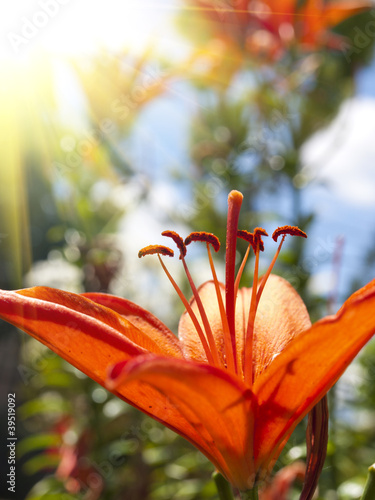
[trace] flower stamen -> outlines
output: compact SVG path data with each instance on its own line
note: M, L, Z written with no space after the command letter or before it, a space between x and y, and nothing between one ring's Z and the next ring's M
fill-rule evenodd
M276 243L279 236L282 236L282 240L280 242L279 246L267 271L262 278L257 294L257 303L259 303L260 298L267 280L272 271L274 265L276 261L281 250L281 248L287 235L298 236L302 237L307 238L307 234L296 226L283 226L278 228L272 233L272 238Z
M268 236L267 232L262 228L254 228L253 237L253 247L255 254L255 261L253 281L251 300L245 341L244 358L243 362L244 370L244 379L252 388L253 378L253 340L254 328L257 305L257 293L259 269L259 259L260 251L264 251L264 244L261 236Z
M219 251L220 247L220 241L214 234L206 232L200 231L198 232L193 232L191 233L186 237L184 242L186 246L190 244L191 242L196 241L204 242L208 243L212 245L216 253Z
M146 255L159 254L172 257L174 256L174 251L168 247L160 245L149 245L139 250L138 255L139 258L143 257Z
M182 237L176 232L171 230L166 230L161 233L163 237L164 236L172 238L175 243L180 251L180 260L181 258L186 256L187 250L184 242Z
M149 245L139 251L138 255L140 258L146 255L157 254L160 263L164 271L176 292L180 299L184 305L195 327L201 342L206 355L207 359L210 364L215 364L215 361L211 351L205 335L195 314L189 302L186 298L181 290L169 272L164 263L160 255L165 255L173 257L174 253L170 248L159 245Z
M258 277L259 251L256 252L256 260L254 274L254 278L248 324L245 347L244 370L244 378L251 386L253 381L253 340L255 320L256 311L263 291L269 276L280 253L282 246L287 235L299 236L302 237L307 238L307 234L296 226L283 226L278 228L273 232L272 237L274 241L277 241L278 237L282 236L279 246L266 272L262 278L258 288ZM260 235L266 235L265 231L258 228L254 231L254 236L257 230L259 240L258 244L260 245L261 238Z
M235 373L235 366L233 353L231 345L231 338L229 328L228 321L220 288L219 280L218 280L209 244L211 244L216 252L218 252L220 248L220 241L214 234L203 232L192 232L185 240L185 245L189 245L191 242L196 241L206 242L207 250L216 293L217 297L221 320L223 329L224 345L228 370Z
M186 246L182 238L178 234L173 231L163 231L162 235L173 239L180 250L180 257L194 297L199 310L200 314L205 330L209 346L212 356L214 365L218 366L222 365L219 356L218 350L216 344L209 321L202 302L189 270L185 260L186 250Z
M276 243L278 238L281 235L285 236L288 235L298 236L302 237L307 238L307 234L299 228L296 226L285 226L279 227L273 232L272 237L272 238Z
M237 237L242 239L248 242L249 243L244 257L241 263L239 270L238 270L235 282L235 297L237 297L239 286L243 271L247 261L249 255L250 249L251 248L253 248L254 241L254 237L253 233L251 233L245 230L238 230L237 233Z

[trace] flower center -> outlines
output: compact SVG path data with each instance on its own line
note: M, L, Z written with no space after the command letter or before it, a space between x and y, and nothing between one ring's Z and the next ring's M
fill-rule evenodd
M243 199L243 195L237 191L231 191L228 198L228 211L226 240L225 297L225 304L222 296L220 283L217 277L210 248L212 246L216 253L220 248L220 242L214 234L205 232L193 232L184 240L175 231L164 231L162 235L171 238L179 250L182 263L192 291L201 319L201 323L189 302L167 269L160 255L173 257L174 253L169 247L158 245L149 245L139 251L139 257L152 254L157 254L162 267L189 314L199 337L209 363L218 367L227 369L231 372L240 375L251 388L253 381L253 345L255 321L257 309L262 293L287 235L307 237L306 233L294 226L285 226L277 228L271 237L276 241L282 236L279 246L265 274L259 280L259 256L264 247L262 236L269 236L263 228L255 228L252 233L244 230L238 230L239 215ZM202 302L187 265L185 258L188 245L196 241L206 243L207 251L221 319L225 354L223 360L219 355L213 332ZM235 319L236 301L240 280L251 249L255 255L253 282L248 318L245 336L243 357L239 361L242 366L238 366L236 347L236 338ZM236 276L235 269L235 262L237 237L248 242L248 247Z

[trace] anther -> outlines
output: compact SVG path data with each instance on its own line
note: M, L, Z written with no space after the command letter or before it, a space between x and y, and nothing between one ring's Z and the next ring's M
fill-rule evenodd
M296 226L281 226L283 227L279 227L273 232L272 237L272 239L276 242L279 236L282 235L286 235L299 236L305 238L307 238L307 234Z
M174 256L174 254L173 250L168 247L160 245L149 245L139 250L138 255L139 258L143 257L146 255L159 254L172 257Z
M261 236L268 236L268 233L262 228L258 227L254 229L253 236L253 242L252 246L255 254L255 260L253 282L249 312L246 334L245 341L245 349L243 361L244 373L244 378L251 388L253 382L253 342L255 318L258 303L257 300L258 280L259 268L259 257L260 251L264 251L264 244Z
M238 230L237 233L237 237L242 239L253 245L254 241L254 234L249 232L245 230Z
M219 240L214 234L206 232L192 232L186 237L185 242L184 242L186 246L195 241L205 242L211 244L215 252L218 252L220 248L220 242Z
M251 246L254 252L254 254L256 254L258 250L263 252L264 250L264 243L261 237L258 232L257 234L251 233L245 230L238 230L237 233L237 237L238 237L248 242ZM258 229L260 228L255 228Z
M264 243L261 237L262 236L268 236L268 234L263 228L257 227L254 229L253 236L254 242L252 246L253 246L254 251L255 255L257 253L257 249L262 252L264 251Z
M277 250L271 262L267 271L264 275L260 284L257 294L257 302L258 304L268 278L270 275L277 258L281 250L284 240L287 235L298 236L302 237L307 238L307 234L296 226L283 226L279 227L273 232L272 237L274 241L277 241L278 237L282 235L282 238L280 242Z
M237 297L239 286L239 285L244 268L248 258L250 250L250 246L251 246L255 254L256 252L256 248L254 242L254 234L249 232L250 231L242 230L238 230L237 233L237 237L244 240L248 242L249 244L244 257L241 263L239 270L238 270L235 282L235 297Z
M207 337L207 341L198 323L195 322L195 326L203 344L208 360L217 366L221 365L217 348L210 324L202 302L192 278L186 262L184 258L187 252L185 243L180 235L173 231L169 230L162 232L162 235L173 239L180 251L180 260L181 260L190 285L206 332ZM193 320L193 316L191 313L190 315ZM185 301L184 303L186 308Z
M182 238L179 234L175 232L170 230L166 230L161 233L163 237L164 236L172 238L175 243L179 249L180 251L180 258L185 257L187 252L185 244Z
M235 365L231 342L229 327L224 304L221 292L220 284L217 277L209 245L211 244L215 251L218 252L220 248L220 241L214 234L205 232L191 232L185 240L185 245L188 245L194 241L206 242L207 246L207 250L216 293L223 330L225 351L227 364L227 368L232 372L235 372Z
M256 239L255 244L254 242L253 249L255 245L256 248L256 241L260 242L259 243L259 251L263 252L264 250L264 243L261 237L259 235ZM253 251L256 253L256 250Z
M254 230L253 235L254 233L254 237L259 236L268 236L268 234L264 229L260 227L256 227Z

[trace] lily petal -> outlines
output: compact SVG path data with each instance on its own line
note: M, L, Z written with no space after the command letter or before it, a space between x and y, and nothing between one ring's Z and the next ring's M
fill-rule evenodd
M375 333L375 282L349 299L335 316L327 317L317 323L294 339L260 376L255 382L253 390L258 402L255 418L257 425L254 446L254 451L256 468L265 470L271 461L276 459L280 449L280 445L300 421L335 383L356 355Z
M294 337L311 326L307 309L297 292L286 280L276 275L271 274L268 279L259 303L255 322L254 345L254 370L255 376L259 376L263 371ZM209 281L201 286L198 291L208 318L220 356L224 360L224 335L214 283ZM179 337L183 347L184 354L190 358L200 362L208 362L203 347L189 314L185 312L181 317L179 325ZM244 350L244 340L246 332L251 296L251 288L240 288L236 303L236 341L238 357L242 357ZM190 303L203 329L203 326L195 300L193 299ZM225 291L224 285L220 283L223 299ZM244 360L238 358L239 367Z
M220 357L224 360L224 345L223 330L219 307L214 282L212 281L207 281L198 288L198 292L200 297L210 325ZM181 316L178 329L178 334L185 356L199 362L207 362L207 358L198 334L189 314L185 311ZM204 332L204 326L195 299L191 299L190 304ZM224 285L220 283L223 299L224 297Z
M0 317L15 325L46 345L55 352L102 385L106 376L107 367L119 361L143 354L149 350L163 355L162 347L120 315L110 309L96 304L90 300L79 295L45 287L35 287L14 292L6 291L0 291Z
M251 392L241 380L225 371L206 364L201 365L184 360L168 359L156 357L141 357L126 363L121 363L111 369L107 385L109 389L125 396L129 400L140 388L147 393L149 388L159 392L159 398L151 399L148 394L146 400L153 406L149 408L149 413L190 441L206 455L229 481L240 489L249 489L255 480L252 453L253 425L252 410L253 398ZM181 416L176 418L176 412Z
M161 347L163 351L166 355L183 358L182 349L179 340L167 326L151 313L138 305L126 299L108 294L98 293L85 293L81 296L88 298L96 303L109 308L116 312L128 320L133 325L144 333Z
M328 3L323 6L323 13L322 28L329 28L335 26L346 19L367 9L369 9L374 6L370 1L362 0L335 0ZM314 5L315 0L311 0L307 3L312 7L306 6L307 12L311 9L316 10L316 4Z
M254 328L253 363L254 380L261 374L278 354L298 335L311 326L309 315L305 305L296 290L284 279L279 276L271 274L268 279L258 305ZM251 296L251 289L242 288L240 292L240 299L237 303L236 317L237 351L244 352L244 341Z

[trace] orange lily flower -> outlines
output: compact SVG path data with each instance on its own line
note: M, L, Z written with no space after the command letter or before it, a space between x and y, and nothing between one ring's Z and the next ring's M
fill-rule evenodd
M288 226L276 229L272 239L283 237L270 267L261 279L258 275L259 257L266 231L257 227L253 233L238 230L238 221L243 195L236 190L229 194L226 251L226 285L218 282L209 246L219 250L219 241L213 234L192 232L185 241L171 230L164 233L176 243L193 292L193 300L187 301L166 268L161 255L174 255L170 247L150 246L140 250L140 256L156 254L186 308L181 318L177 337L156 317L136 304L118 297L97 293L79 295L45 287L0 292L0 316L39 340L93 379L108 388L116 395L183 436L201 450L232 485L242 491L250 489L269 474L283 447L296 426L324 397L359 351L375 333L375 280L351 296L335 316L328 317L311 325L305 305L291 285L271 272L286 235L307 236L300 229ZM213 279L196 289L185 260L186 246L194 241L206 242ZM238 288L242 272L249 250L256 252L253 288ZM235 264L237 236L249 242L247 252L236 277Z
M327 2L323 0L307 0L299 10L295 4L293 11L291 21L296 38L301 44L309 49L312 49L318 46L331 46L339 49L341 37L329 31L334 27L346 19L372 7L372 3L366 0L357 0L353 1L339 0L334 0ZM277 27L279 34L283 32L281 25Z
M235 40L247 48L253 53L267 54L273 57L280 55L291 43L297 42L302 48L310 50L323 46L339 47L340 37L329 31L341 22L350 17L372 7L372 3L368 0L333 0L329 1L321 0L307 0L300 5L297 0L281 0L277 2L273 0L257 0L250 2L242 0L224 0L219 2L208 0L188 0L193 4L211 20L217 33L225 39Z

